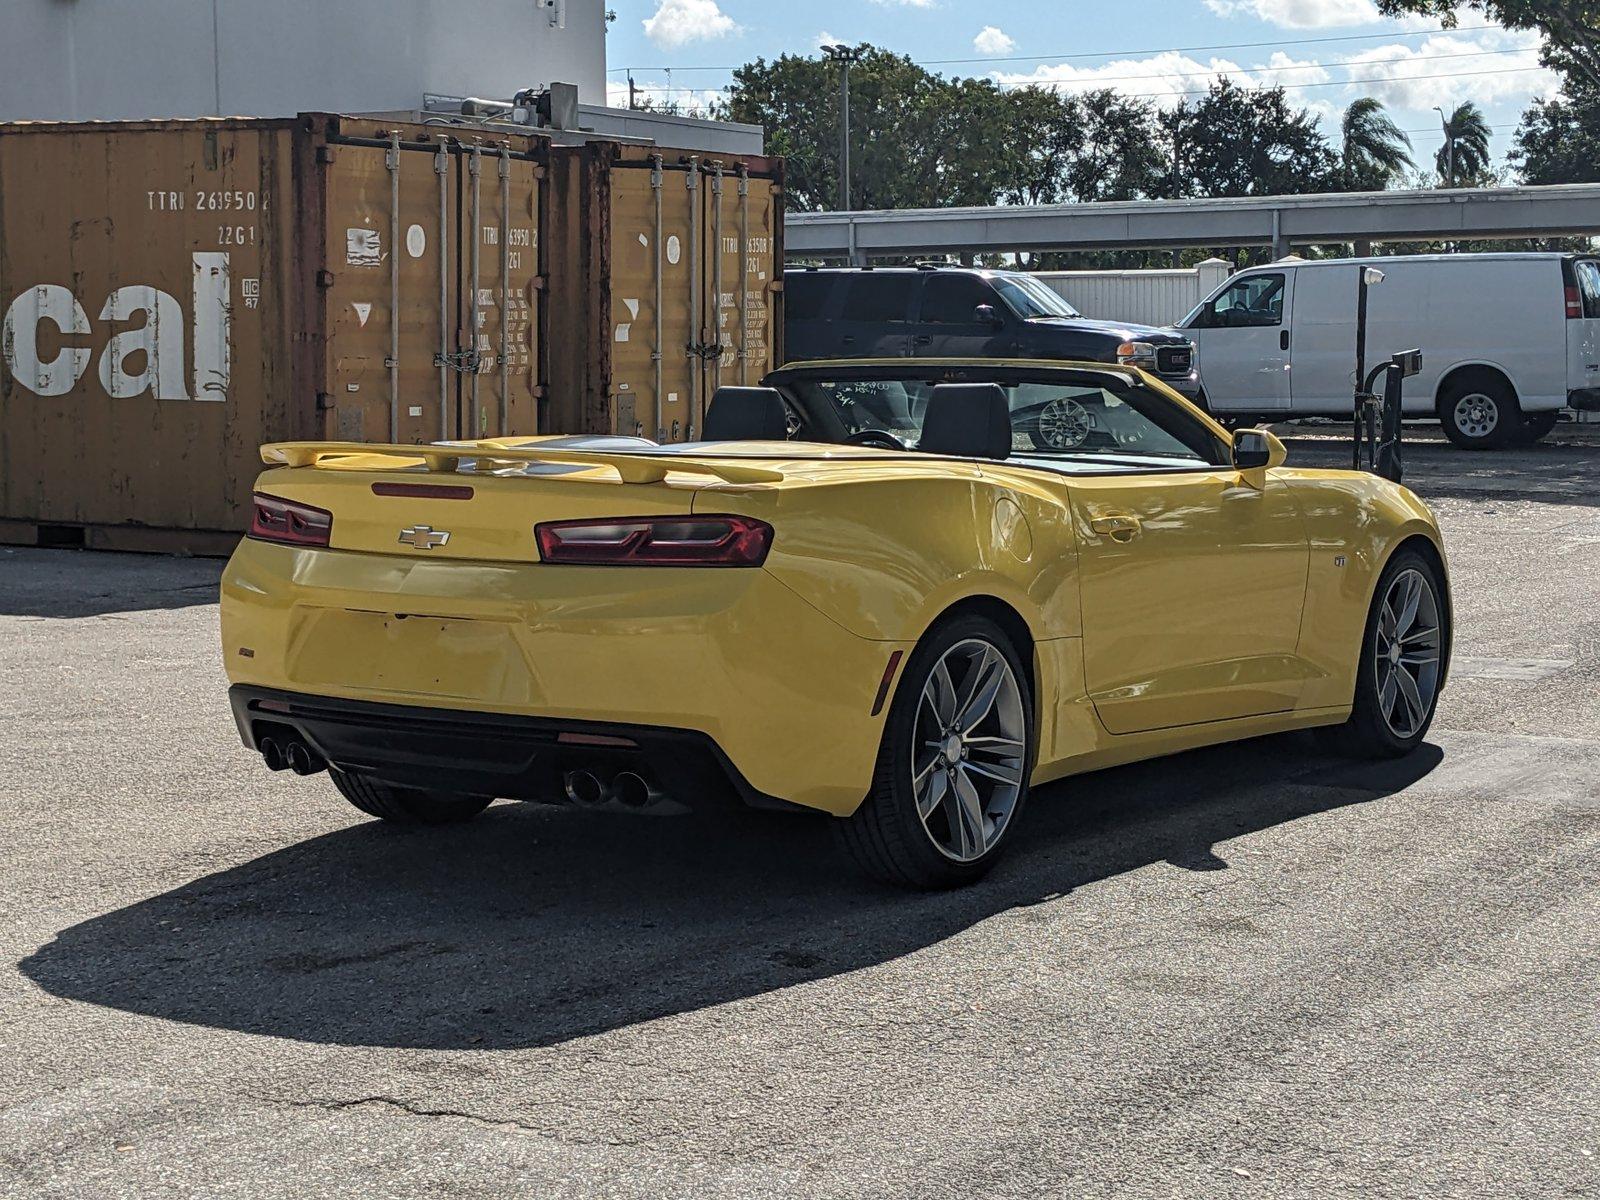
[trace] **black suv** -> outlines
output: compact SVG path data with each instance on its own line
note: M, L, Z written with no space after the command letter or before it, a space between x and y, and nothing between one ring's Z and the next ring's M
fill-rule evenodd
M1027 273L947 267L901 268L800 268L784 273L785 349L787 361L907 357L1031 359L1060 359L1136 365L1191 398L1200 392L1194 345L1183 337L1151 327L1085 318L1045 284Z

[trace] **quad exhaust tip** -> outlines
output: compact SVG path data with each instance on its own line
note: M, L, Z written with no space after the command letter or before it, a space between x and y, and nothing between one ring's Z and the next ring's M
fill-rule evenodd
M281 740L269 736L259 739L258 749L268 769L275 772L289 769L299 776L309 776L320 772L328 766L321 756L304 743L297 740Z
M575 770L566 773L563 780L564 792L571 802L581 807L598 807L605 802L609 790L595 773L585 770Z

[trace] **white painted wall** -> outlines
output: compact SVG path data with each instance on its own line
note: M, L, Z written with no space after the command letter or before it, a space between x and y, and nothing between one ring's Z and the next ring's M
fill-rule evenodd
M605 0L0 0L0 121L168 118L227 115L276 116L319 110L352 112L417 109L425 92L498 96L556 81L575 83L582 103L605 103Z
M1209 259L1190 269L1038 272L1036 276L1088 317L1158 326L1174 325L1229 275L1229 264L1221 259Z

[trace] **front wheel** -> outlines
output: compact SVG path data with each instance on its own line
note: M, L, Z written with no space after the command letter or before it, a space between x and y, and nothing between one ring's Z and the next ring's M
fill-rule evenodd
M1481 378L1451 385L1439 400L1439 416L1447 437L1458 447L1477 450L1498 448L1519 437L1523 419L1514 392L1502 380Z
M330 774L335 787L350 803L363 812L394 824L409 825L438 825L459 823L472 819L492 802L492 798L434 791L393 785L362 776L331 769Z
M869 795L857 811L834 826L847 850L867 872L890 883L924 889L951 887L977 880L992 867L1008 842L1026 800L1034 756L1034 725L1029 674L1007 635L992 620L969 614L936 626L910 656L891 706Z
M1382 574L1368 616L1357 675L1352 716L1342 725L1318 731L1325 743L1333 752L1368 758L1394 758L1408 753L1422 741L1434 717L1450 641L1449 614L1441 571L1429 557L1409 548L1394 555Z

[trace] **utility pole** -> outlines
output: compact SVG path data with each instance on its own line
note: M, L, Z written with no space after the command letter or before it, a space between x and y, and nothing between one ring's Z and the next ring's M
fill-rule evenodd
M1434 106L1434 110L1440 114L1443 134L1445 139L1446 161L1446 187L1451 188L1455 187L1454 166L1454 139L1444 110L1438 106Z
M627 76L628 96L628 107L630 111L636 110L636 89L634 79L630 71Z
M850 150L849 142L850 126L850 100L849 83L851 66L861 60L860 48L837 44L821 47L827 59L840 64L841 82L841 103L839 165L839 194L838 207L840 211L849 211L851 207Z

